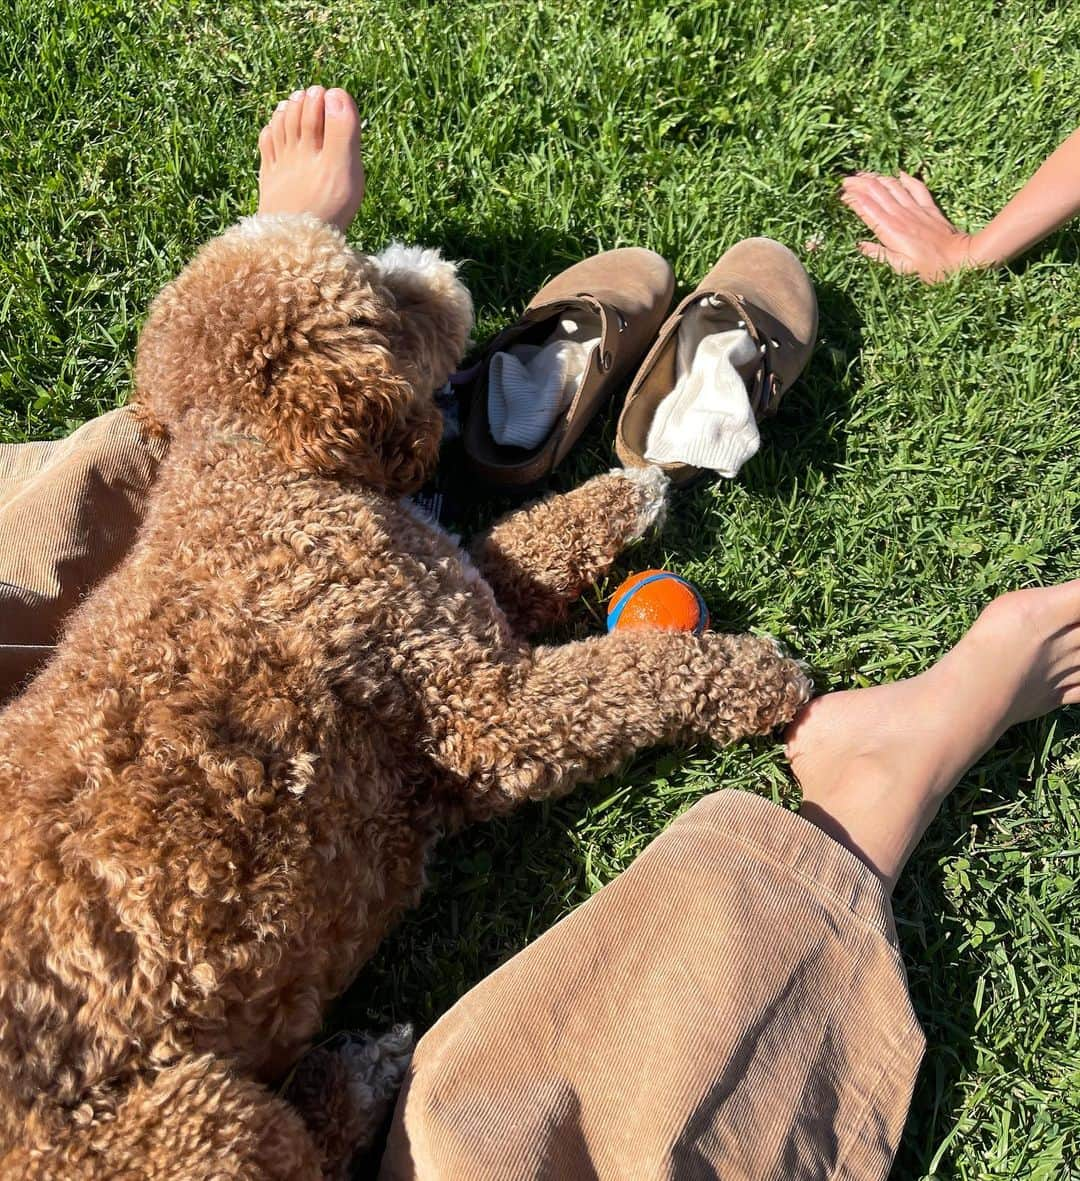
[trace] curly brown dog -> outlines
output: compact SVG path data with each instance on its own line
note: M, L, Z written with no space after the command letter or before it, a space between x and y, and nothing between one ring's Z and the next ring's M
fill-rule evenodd
M806 676L767 639L629 631L556 647L531 647L523 637L550 622L659 514L664 492L658 475L601 475L575 491L510 515L476 542L472 557L401 498L419 487L436 462L442 423L431 396L461 356L471 324L471 304L452 267L434 253L395 247L377 259L351 251L338 231L309 216L250 219L210 244L154 304L140 341L135 398L149 430L167 430L172 443L134 550L74 615L54 660L0 718L0 1174L6 1179L340 1178L383 1115L408 1053L403 1037L326 1049L306 1062L287 1099L267 1088L288 1073L319 1029L327 1002L346 986L423 884L425 857L439 830L557 793L611 771L637 749L687 738L723 742L785 723L809 694Z

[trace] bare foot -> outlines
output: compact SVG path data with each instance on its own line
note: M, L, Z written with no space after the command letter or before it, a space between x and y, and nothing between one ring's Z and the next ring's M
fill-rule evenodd
M891 886L919 837L959 778L1010 726L1080 700L1080 579L1056 586L1015 592L998 598L982 614L961 642L928 671L906 681L822 696L803 710L786 733L788 759L803 791L803 814L867 860Z
M937 283L956 270L981 264L972 256L972 237L954 227L943 214L923 182L901 171L896 178L873 173L858 173L845 178L842 184L841 201L854 211L875 235L879 242L861 241L858 250L872 260L886 263L899 273L915 273L926 283Z
M346 91L313 86L280 103L258 140L261 157L258 213L269 214L309 212L345 231L356 213L364 196L364 174L360 150L360 121L354 101Z

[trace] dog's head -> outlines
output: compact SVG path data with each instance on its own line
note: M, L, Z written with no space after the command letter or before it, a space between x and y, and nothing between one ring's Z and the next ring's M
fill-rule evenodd
M155 300L142 334L136 366L136 401L146 415L170 432L223 430L248 434L275 448L288 467L356 477L389 492L411 492L422 484L437 460L442 424L433 396L462 357L472 322L472 303L452 264L441 259L437 251L393 246L377 258L350 250L340 232L312 216L251 217L204 248L190 266Z

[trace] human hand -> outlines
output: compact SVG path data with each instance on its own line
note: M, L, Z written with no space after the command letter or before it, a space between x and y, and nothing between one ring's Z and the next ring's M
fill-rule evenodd
M861 241L858 248L867 258L888 264L899 274L915 273L926 283L937 283L956 270L979 264L972 254L972 237L954 227L941 212L926 186L919 180L902 171L897 178L871 173L858 173L842 181L841 201L854 211L875 235L879 242Z

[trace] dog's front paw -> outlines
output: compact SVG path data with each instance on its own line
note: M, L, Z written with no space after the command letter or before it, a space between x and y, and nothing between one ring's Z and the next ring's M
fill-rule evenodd
M736 636L707 633L702 639L709 661L716 669L705 688L701 722L702 736L719 746L752 735L764 735L788 723L813 694L813 684L803 663L786 655L774 638L748 635Z
M670 481L667 475L657 466L651 465L646 467L629 469L617 468L608 473L613 477L623 480L635 488L637 503L637 512L627 541L635 540L643 536L652 527L662 528L667 512Z

